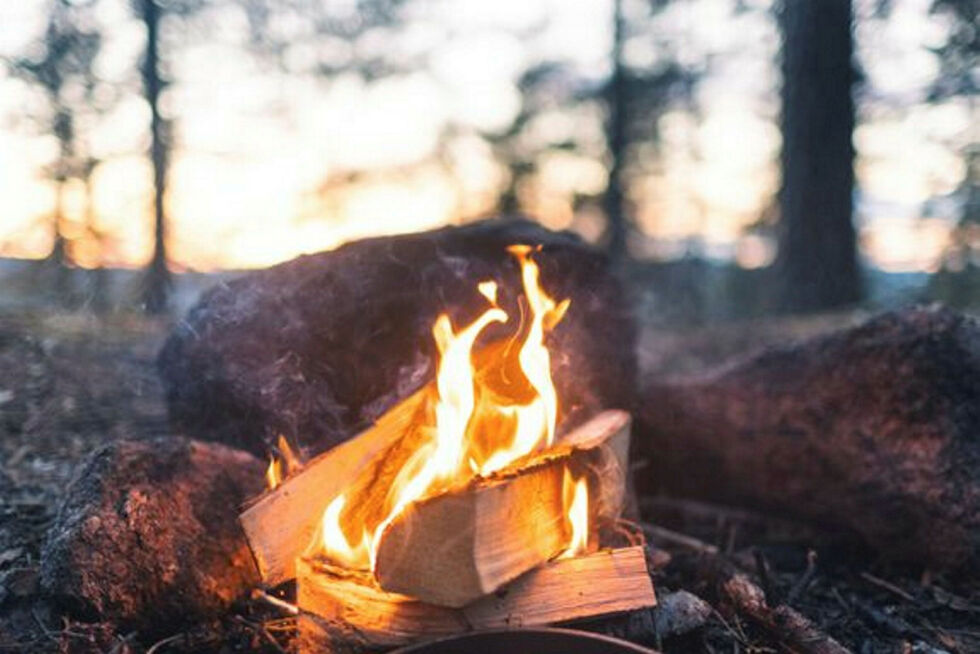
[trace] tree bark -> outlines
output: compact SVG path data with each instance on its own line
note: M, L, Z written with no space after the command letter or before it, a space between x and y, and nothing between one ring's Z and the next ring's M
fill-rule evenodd
M140 15L147 32L146 52L142 70L144 93L151 112L151 158L154 182L154 246L153 253L145 274L142 298L146 312L153 314L164 313L168 306L168 296L172 282L167 263L165 239L166 235L166 220L164 200L166 188L168 144L165 124L159 109L159 99L163 85L159 70L159 27L161 11L155 0L141 0Z
M663 491L733 504L743 504L846 530L860 537L884 556L941 569L973 565L980 560L980 376L980 320L938 308L916 308L880 315L863 325L787 347L773 348L755 357L681 379L649 379L643 392L635 442L639 456L650 462L636 482L647 492Z
M852 221L853 167L854 151L851 139L856 118L852 90L854 79L851 0L784 0L778 16L782 33L782 186L779 196L780 209L779 252L776 264L779 275L778 304L784 310L798 313L852 304L861 298L855 231Z
M432 379L437 354L431 328L438 314L448 312L456 325L468 322L485 309L485 299L475 290L478 282L492 278L500 282L500 305L516 320L521 314L519 269L506 247L517 242L543 246L535 258L541 268L541 283L552 297L572 300L566 316L548 336L553 376L561 402L559 419L572 429L605 408L631 409L635 387L634 328L627 298L605 257L571 234L550 232L525 220L488 221L423 233L367 239L249 274L208 291L169 337L158 358L172 422L178 432L202 439L223 441L262 454L280 433L306 456L313 456L361 432L387 410ZM510 333L514 326L504 325L499 334Z
M88 458L67 490L57 517L51 525L41 554L40 581L44 593L82 619L106 621L125 629L137 629L145 636L169 635L178 629L221 614L259 582L258 573L237 518L238 506L261 489L264 463L246 453L216 444L173 438L146 441L118 441L99 448Z

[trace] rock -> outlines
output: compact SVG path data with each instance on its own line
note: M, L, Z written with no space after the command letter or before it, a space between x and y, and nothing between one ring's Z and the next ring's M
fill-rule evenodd
M362 240L250 274L208 291L169 337L158 358L173 428L191 437L228 443L261 454L280 433L311 456L359 432L392 405L433 377L435 348L431 328L438 314L448 312L457 326L474 318L488 306L476 289L477 282L491 278L500 281L500 304L517 320L516 298L521 288L518 264L505 248L517 242L543 246L536 256L544 288L556 299L571 298L569 313L549 336L553 371L567 422L579 422L602 408L631 408L635 385L634 332L628 304L604 257L569 233L554 233L529 222L496 220L430 232ZM513 324L498 329L498 335L508 334Z
M656 633L662 638L683 635L702 627L709 621L714 609L706 602L697 596L685 590L680 590L658 596L658 603L653 612Z
M762 353L758 356L685 379L663 382L648 378L642 396L636 448L651 464L638 480L639 486L730 503L742 503L849 530L886 555L938 568L962 566L980 557L980 321L932 306L883 314L858 327Z
M177 628L218 614L258 583L258 574L237 517L242 501L262 490L264 464L249 454L216 444L168 438L148 441L118 441L103 447L92 454L70 486L56 519L50 529L41 556L41 590L83 619L112 622L122 629L140 629L146 634L172 633Z

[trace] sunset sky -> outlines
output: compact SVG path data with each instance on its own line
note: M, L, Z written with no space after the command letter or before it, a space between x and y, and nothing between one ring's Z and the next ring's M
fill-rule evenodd
M396 47L432 53L425 71L368 84L352 76L329 81L279 72L244 48L245 18L233 8L207 11L171 61L172 86L163 108L178 121L169 197L171 258L177 267L203 270L263 266L364 236L424 229L477 216L489 209L505 175L476 131L506 126L519 107L514 80L532 61L568 59L598 78L606 72L611 35L611 0L436 0L419 3ZM636 191L637 225L651 240L638 246L639 255L671 256L691 236L701 236L706 254L760 266L772 256L769 245L741 234L769 203L778 185L777 75L773 59L778 46L775 26L762 9L732 17L729 0L681 0L660 20L683 44L682 57L713 55L711 73L698 88L701 119L677 110L662 117L663 172L645 179ZM857 217L864 252L874 264L890 270L927 270L935 266L954 216L952 203L937 203L932 217L921 218L923 201L953 192L965 173L956 151L971 125L966 107L952 103L933 107L923 103L923 89L936 73L937 63L927 48L940 43L946 30L941 19L926 15L930 0L902 0L889 21L861 21L857 30L861 61L872 84L859 103L861 124L855 134L860 188ZM101 0L99 17L110 37L99 62L100 75L131 91L92 131L91 148L103 161L94 174L95 219L104 244L84 236L84 188L73 189L67 211L79 236L78 257L81 265L142 265L150 253L150 168L144 156L149 109L135 91L134 69L145 39L141 26L129 17L128 0ZM44 257L51 245L49 216L54 195L42 172L56 153L57 143L26 118L41 111L37 92L0 73L0 256ZM541 170L533 205L539 219L551 228L571 227L593 237L598 227L588 215L573 216L567 199L572 191L598 192L605 174L597 161L569 155L552 157ZM0 3L0 56L22 55L44 27L43 1ZM445 159L432 156L446 124L460 126ZM652 54L634 46L627 55L639 63ZM585 129L588 125L564 125L557 116L552 129ZM545 25L534 39L521 38L521 31ZM868 14L867 2L858 3L858 13Z

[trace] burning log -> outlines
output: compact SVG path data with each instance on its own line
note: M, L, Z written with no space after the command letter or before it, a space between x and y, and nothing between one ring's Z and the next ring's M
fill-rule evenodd
M406 429L416 420L429 389L425 389L404 400L388 412L374 425L360 435L341 444L307 463L300 474L290 476L272 491L261 496L241 514L240 520L248 539L262 578L268 585L276 585L295 577L295 560L315 538L327 502L355 482L363 469L382 458L405 433Z
M604 257L572 234L551 232L528 222L499 220L417 234L369 239L253 273L210 290L174 331L160 353L158 364L164 381L171 420L177 432L201 439L221 441L262 454L282 434L309 458L359 433L434 376L435 348L430 332L438 314L448 310L455 325L464 323L481 310L483 299L472 291L481 280L495 279L500 287L499 305L517 318L520 269L506 247L518 242L540 247L541 282L551 296L570 299L574 309L548 337L552 368L562 403L562 422L580 422L608 407L631 409L635 384L634 334L630 308Z
M568 496L566 476L571 469L576 477L588 478L588 496L601 499L592 521L583 513L582 529L617 519L624 503L626 464L629 442L629 415L620 411L608 411L566 436L558 448L519 461L486 479L478 477L464 487L414 503L386 527L381 536L376 556L376 576L381 587L389 591L407 594L433 604L458 608L499 588L503 584L566 550L572 537L566 514ZM589 539L585 532L580 537L583 544Z
M681 381L649 380L643 393L638 450L650 460L645 486L680 494L768 508L852 530L884 554L938 568L963 565L980 558L980 414L980 321L942 309L918 308L881 315L859 327L765 353L743 362Z
M219 445L172 438L141 442L119 441L95 451L68 489L57 518L49 531L41 556L41 583L43 590L82 618L107 621L127 629L140 629L147 635L189 624L220 614L258 582L258 575L236 517L241 503L261 487L263 464L247 453Z
M460 616L488 626L500 619L499 606L481 618L480 605L492 606L490 595L512 580L509 622L535 615L534 594L553 591L548 571L531 584L515 579L555 558L579 557L599 542L589 534L617 522L626 501L630 418L625 411L605 411L584 422L567 410L559 423L559 396L553 379L548 336L562 321L571 305L569 298L553 298L541 284L541 248L518 242L505 249L519 264L522 295L518 296L518 313L508 313L501 304L498 278L481 279L472 290L482 296L484 310L466 323L454 323L448 310L434 320L431 332L440 355L435 380L383 417L373 429L312 461L241 516L267 581L275 583L290 575L289 561L294 561L301 607L337 623L340 633L386 630L391 619L408 619L417 636L432 636L459 630ZM561 620L618 610L615 596L602 606L547 614L546 621ZM590 580L590 567L575 567L582 558L574 558L559 576L567 589ZM594 581L602 581L601 569L623 565L617 558L630 554L616 551L612 562L602 557ZM652 601L652 591L642 550L637 551L643 578ZM559 428L579 426L559 438Z
M553 561L520 577L499 591L460 608L436 606L399 594L381 591L368 580L353 578L305 559L299 563L298 603L304 610L300 623L300 651L361 651L405 645L416 641L478 629L549 625L589 617L633 611L655 606L656 599L646 566L643 547L635 546Z
M295 561L315 539L327 503L342 490L377 480L378 474L374 469L391 461L394 447L408 448L412 440L404 438L405 430L423 408L426 389L402 403L366 432L307 463L302 471L262 497L242 513L241 520L264 581L272 586L295 576ZM629 443L629 415L619 411L607 411L579 427L560 441L563 447L538 458L540 470L533 474L515 475L525 481L511 487L497 482L470 486L467 492L446 499L434 498L429 508L411 510L410 517L391 525L390 539L378 561L390 582L398 586L403 566L395 563L401 558L399 552L417 551L423 544L405 542L411 537L420 537L424 532L422 523L432 523L424 528L440 534L455 533L453 543L464 537L474 537L478 519L494 519L495 514L506 514L510 505L500 497L500 488L535 498L535 484L542 489L562 489L562 479L552 476L564 473L564 464L574 457L576 467L592 471L591 493L598 521L618 517L623 505ZM540 527L551 526L549 542L561 538L567 543L565 528L552 514ZM464 505L464 512L453 512L458 519L445 528L438 523L451 517L439 507L448 501ZM438 565L443 572L432 572L433 581L462 583L445 572L446 558L440 558ZM519 526L510 525L499 536L520 537ZM546 546L546 552L535 556L537 564L559 552ZM508 575L509 579L525 571L526 567ZM467 556L474 556L473 549L462 548ZM519 514L509 518L523 522L525 518ZM556 509L553 502L543 508Z

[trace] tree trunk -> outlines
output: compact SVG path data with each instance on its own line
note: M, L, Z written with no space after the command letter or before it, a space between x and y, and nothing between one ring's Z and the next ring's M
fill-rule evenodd
M607 98L607 144L609 152L609 166L607 186L602 201L608 224L608 249L611 259L618 261L624 256L626 248L626 228L624 206L625 197L622 180L627 148L627 81L622 49L625 36L625 21L622 8L622 0L616 0L614 11L614 29L612 55L612 69Z
M142 70L144 93L151 110L151 159L154 176L154 246L153 253L144 278L143 295L144 308L149 313L161 313L167 310L169 292L172 282L167 263L165 240L166 222L164 200L166 181L168 147L166 129L159 110L159 98L162 87L159 71L159 31L160 9L155 0L142 0L140 7L142 20L147 30L146 52Z
M779 195L781 215L777 269L779 273L778 305L785 311L810 311L850 304L861 299L855 232L852 222L853 165L854 151L851 140L855 120L852 87L856 77L852 61L851 0L783 0L779 16L783 42L782 53L782 188Z

